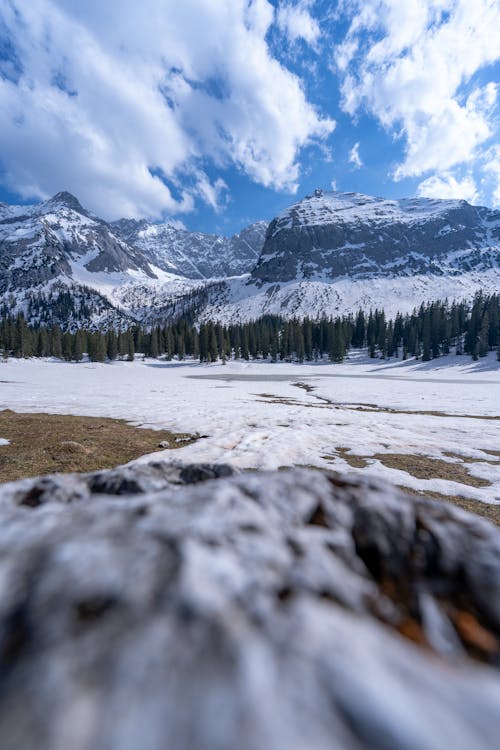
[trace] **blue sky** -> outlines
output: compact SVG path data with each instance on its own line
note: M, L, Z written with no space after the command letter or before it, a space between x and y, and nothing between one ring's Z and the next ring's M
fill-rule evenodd
M131 216L181 220L188 228L229 234L258 219L271 219L278 211L318 187L394 197L419 195L464 198L476 204L500 205L500 137L498 96L500 77L500 4L495 0L231 0L85 0L0 0L0 200L22 202L41 200L64 188L72 192L87 206L106 219Z

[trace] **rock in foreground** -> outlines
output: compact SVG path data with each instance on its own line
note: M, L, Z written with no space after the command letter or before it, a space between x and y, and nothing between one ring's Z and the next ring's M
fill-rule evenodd
M486 521L451 507L404 495L384 484L309 471L235 474L227 467L156 464L82 476L64 476L25 481L0 487L0 748L6 750L227 750L436 749L472 750L493 747L500 733L500 531Z

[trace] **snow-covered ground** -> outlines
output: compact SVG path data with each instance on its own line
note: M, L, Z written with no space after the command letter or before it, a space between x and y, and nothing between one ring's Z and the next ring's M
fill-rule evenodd
M208 365L154 361L73 364L43 360L11 360L0 364L0 409L124 418L139 425L196 433L205 436L195 443L175 451L156 452L155 457L202 461L227 461L239 467L270 468L300 464L368 472L412 488L500 503L500 457L493 452L500 450L500 367L493 356L478 362L452 356L429 363L373 360L355 356L342 364L235 363ZM464 466L472 475L490 481L491 486L476 488L453 481L434 479L420 480L403 471L388 468L372 455L394 453L423 455L462 465L459 455L468 458ZM342 456L347 452L367 458L367 468L353 470Z
M499 292L499 268L495 267L457 273L445 268L441 275L423 274L416 273L408 276L375 276L371 278L340 277L333 280L327 280L327 270L323 280L296 280L284 283L249 283L249 277L226 279L227 285L223 291L212 293L201 315L204 321L214 320L227 324L251 321L268 314L302 318L307 316L313 319L319 318L324 314L333 316L351 313L355 314L358 310L383 309L388 317L395 317L398 313L409 314L423 303L441 299L456 300L472 299L479 289L485 294L494 294ZM165 292L171 294L174 288L165 286Z

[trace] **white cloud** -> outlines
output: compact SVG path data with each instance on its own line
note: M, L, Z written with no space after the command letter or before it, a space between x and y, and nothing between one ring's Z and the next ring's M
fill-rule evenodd
M351 26L345 40L335 51L336 69L343 75L342 104L345 111L354 116L364 109L375 116L384 126L405 139L405 157L394 173L395 179L421 175L431 170L446 171L458 165L470 165L477 159L478 151L495 132L496 124L494 114L499 86L494 82L470 85L476 73L500 58L500 35L493 30L500 28L500 3L490 0L352 0L343 7L351 16Z
M309 12L310 0L299 0L299 3L284 2L280 3L277 13L277 23L280 29L287 37L289 41L293 43L300 39L304 41L314 49L317 49L317 45L321 35L320 27L317 21Z
M195 192L201 196L205 203L212 207L215 212L219 213L229 200L228 193L229 188L223 179L219 178L212 184L203 172L199 172L195 188Z
M475 182L472 175L468 175L461 179L456 179L451 173L444 173L440 175L434 175L421 182L417 191L419 196L431 198L448 199L461 199L466 200L470 203L476 203L479 197Z
M492 201L493 206L500 208L500 145L495 145L486 151L483 156L484 164L483 168L484 182L489 184Z
M122 215L150 216L191 211L197 198L217 208L227 197L226 186L217 181L211 184L204 170L208 162L220 168L234 165L256 182L277 189L296 190L300 148L329 136L335 123L321 116L307 100L301 81L272 56L265 38L275 14L269 0L182 0L106 0L14 0L0 5L0 17L18 61L10 61L9 76L0 77L0 157L8 186L26 196L45 197L61 189L70 189L88 206L109 219Z
M337 187L337 181L334 179L333 179L330 184L331 190L335 192L338 188Z
M352 148L349 153L348 158L349 163L353 164L355 168L360 168L363 166L363 162L359 154L359 146L361 145L357 141Z

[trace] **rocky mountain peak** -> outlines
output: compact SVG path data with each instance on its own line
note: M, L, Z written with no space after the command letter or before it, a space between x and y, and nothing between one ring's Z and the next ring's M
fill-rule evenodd
M423 198L387 199L350 192L326 192L319 189L286 209L271 222L259 262L252 275L257 280L271 283L298 280L332 281L340 277L361 278L384 276L412 275L416 272L433 274L458 273L479 263L490 269L500 251L500 212L481 207L475 207L462 200L440 200Z
M60 191L42 204L42 206L65 207L87 216L89 215L88 210L84 209L79 200L71 193L67 191Z

